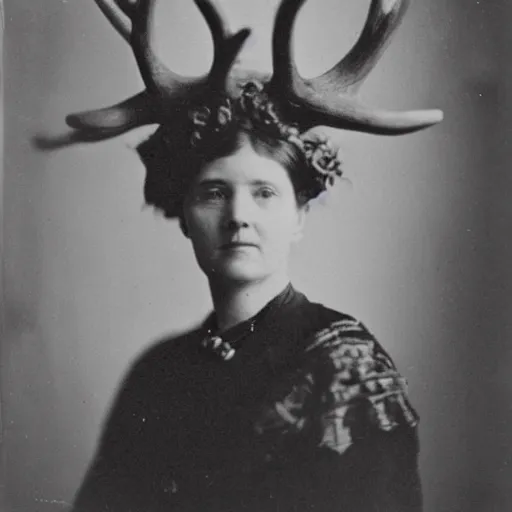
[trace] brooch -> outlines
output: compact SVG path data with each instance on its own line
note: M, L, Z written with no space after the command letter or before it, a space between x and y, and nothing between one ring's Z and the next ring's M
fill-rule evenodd
M249 327L235 340L230 343L223 340L220 336L212 334L212 330L209 329L206 337L202 340L201 345L204 348L214 353L225 361L227 361L233 358L236 352L232 345L237 343L245 338L255 331L255 327L256 319L253 319L250 323Z
M227 361L233 358L235 354L235 350L229 342L224 341L218 336L208 336L202 341L201 345L205 348L213 352L224 360Z

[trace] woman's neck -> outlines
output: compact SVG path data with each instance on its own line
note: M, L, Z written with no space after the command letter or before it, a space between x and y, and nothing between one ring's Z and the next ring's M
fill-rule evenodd
M254 316L268 303L286 288L289 283L289 279L287 275L283 275L274 278L256 282L246 283L235 283L223 284L215 283L210 281L210 288L218 327L220 331L224 331Z

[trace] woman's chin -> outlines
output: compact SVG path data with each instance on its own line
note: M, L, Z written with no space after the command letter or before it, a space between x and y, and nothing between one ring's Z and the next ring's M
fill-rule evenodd
M228 261L216 266L208 273L208 277L218 280L223 280L237 282L245 282L258 281L266 277L269 274L259 265L249 261Z

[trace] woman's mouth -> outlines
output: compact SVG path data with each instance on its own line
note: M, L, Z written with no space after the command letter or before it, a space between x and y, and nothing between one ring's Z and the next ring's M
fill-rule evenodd
M230 243L223 244L220 249L227 250L239 249L248 248L257 248L257 245L253 243L245 242L228 242Z

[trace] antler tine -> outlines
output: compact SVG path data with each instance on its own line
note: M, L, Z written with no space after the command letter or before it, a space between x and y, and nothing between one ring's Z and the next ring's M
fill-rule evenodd
M320 102L316 105L314 101L310 101L308 112L304 113L304 125L323 125L343 129L381 135L400 135L415 132L438 123L443 120L443 112L438 109L406 111L392 111L373 108L357 102L353 98L340 97L329 99L328 109Z
M155 0L138 0L138 2L134 7L132 18L132 24L131 45L144 82L148 90L157 94L168 94L188 80L168 69L158 58L151 49L152 15Z
M202 14L206 21L210 30L214 44L215 45L221 44L221 42L229 36L230 31L225 17L218 7L213 4L211 0L193 0Z
M295 111L295 116L300 116L303 128L322 125L370 133L391 135L408 133L425 128L441 121L444 114L438 110L429 110L402 112L387 111L370 108L360 103L354 96L360 84L372 69L383 52L391 35L398 25L408 5L409 0L373 0L363 32L354 46L344 58L329 71L311 80L305 80L299 75L292 55L292 30L297 15L306 0L282 0L276 16L273 37L273 55L274 69L269 88L281 96Z
M177 84L181 84L184 79L171 71L158 59L151 49L150 41L151 25L151 16L154 5L154 0L134 0L130 4L129 0L95 0L96 4L115 29L131 46L138 64L144 83L149 90L159 93L163 90L174 88ZM131 20L131 24L120 16L119 9Z
M130 43L131 31L131 26L129 22L121 17L117 9L120 8L112 3L115 0L95 0L96 4L104 15L110 22L119 34L124 38L126 42Z
M231 68L242 46L250 33L250 29L243 29L232 35L225 17L220 9L210 0L194 0L196 4L206 21L211 33L214 46L214 59L208 77L208 81L211 87L218 90L224 88Z
M134 14L139 0L114 0L117 5L124 13L127 16L131 19L132 18Z
M163 125L172 116L179 116L185 112L193 98L204 97L228 88L229 72L237 55L250 32L247 28L234 34L230 33L224 18L211 0L194 0L204 17L211 31L214 44L214 59L209 73L199 77L187 78L172 72L159 60L152 50L151 45L152 14L155 0L95 0L98 7L120 35L130 44L146 87L143 91L115 105L104 108L67 115L66 122L74 131L61 137L38 137L35 142L41 149L49 149L66 146L78 142L90 142L103 140L120 135L130 130L144 125L155 124Z
M71 127L83 131L99 133L110 133L114 131L118 134L120 134L142 125L150 124L153 122L152 115L151 100L146 90L116 105L109 107L72 114L66 116L66 123Z
M274 87L287 89L289 85L299 78L298 72L293 58L292 39L292 33L296 17L305 0L282 0L279 6L275 19L272 41L273 71L270 87Z
M315 82L326 86L333 85L337 87L343 86L347 92L356 92L366 77L372 70L387 47L391 37L399 25L409 5L410 0L372 0L365 25L359 38L353 47L342 60L337 63L333 68L316 79Z
M51 136L43 134L39 134L32 137L32 142L37 149L44 151L50 151L63 148L69 146L79 143L93 143L109 139L121 134L116 132L102 133L75 131L71 131L62 135L55 136Z

